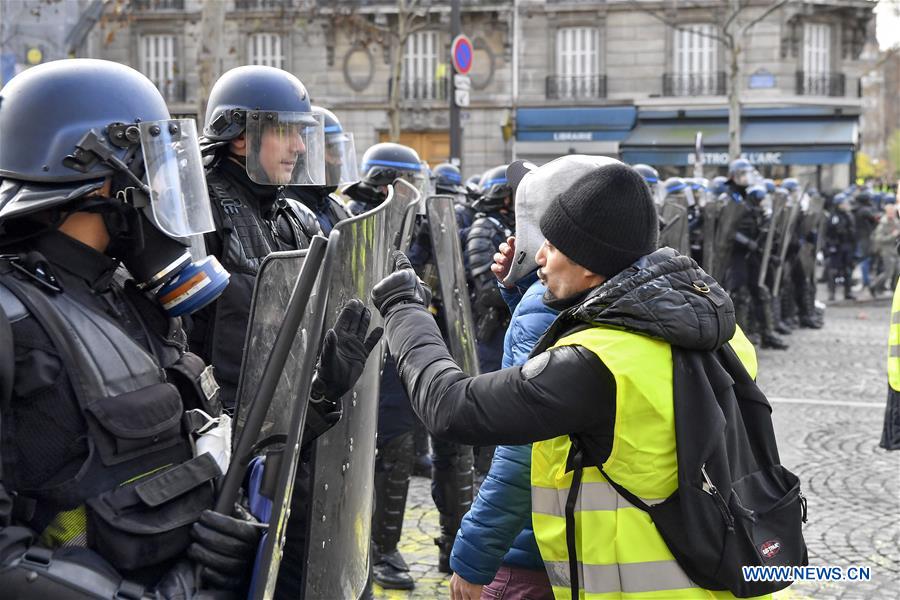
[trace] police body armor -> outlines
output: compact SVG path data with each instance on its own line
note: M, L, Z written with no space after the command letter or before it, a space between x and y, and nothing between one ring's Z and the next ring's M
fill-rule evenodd
M211 244L208 240L207 246L231 275L230 283L216 302L195 318L198 323L206 319L205 329L201 324L192 340L192 345L216 370L216 376L222 388L221 402L230 409L237 401L236 394L253 290L257 274L264 258L274 251L302 249L308 247L309 241L320 229L316 215L297 200L278 192L271 214L263 215L255 199L246 202L237 186L224 173L214 170L207 173L207 180L217 231L206 236L216 236Z
M513 235L513 226L503 214L497 212L479 214L469 229L464 248L464 257L472 290L472 306L475 317L476 338L481 342L490 340L499 330L504 329L510 320L508 309L497 288L495 278L490 268L493 263L493 256L500 244L506 241L509 236Z
M169 323L169 336L163 340L149 333L148 319L160 309L132 286L125 286L126 304L142 324L150 349L142 347L108 316L82 304L64 292L57 292L8 273L0 274L0 306L14 323L31 317L39 324L58 353L82 417L87 449L84 462L76 468L67 464L71 477L60 472L48 473L42 484L16 486L15 469L7 467L5 476L17 493L13 515L40 535L45 546L69 545L90 547L122 572L153 567L181 554L190 543L189 529L204 509L213 507L213 479L222 472L208 453L194 458L189 438L191 428L184 410L195 407L215 412L214 386L201 389L202 363L195 355L183 352L185 341L178 322ZM16 447L4 447L4 461L16 456ZM5 430L4 446L15 439ZM45 441L48 445L61 442L48 437ZM13 425L5 418L4 429Z

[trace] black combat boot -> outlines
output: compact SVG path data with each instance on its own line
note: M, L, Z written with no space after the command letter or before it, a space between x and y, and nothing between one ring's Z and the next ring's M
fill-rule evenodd
M439 512L439 519L442 535L434 540L439 550L439 572L451 573L449 561L452 548L462 519L471 507L473 496L473 456L472 447L458 445L458 452L447 465L443 460L437 460L438 454L437 448L432 483L432 495Z
M413 469L413 475L420 477L430 477L432 468L431 452L429 442L429 435L425 427L421 422L417 422L414 431L415 459Z
M372 519L373 580L383 588L408 590L414 588L414 582L409 572L409 568L397 548L401 534L409 483L414 456L413 433L407 432L389 441L379 451L375 467L375 506Z

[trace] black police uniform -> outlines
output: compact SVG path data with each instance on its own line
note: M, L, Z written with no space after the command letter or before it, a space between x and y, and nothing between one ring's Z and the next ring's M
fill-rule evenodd
M856 243L856 226L853 215L836 207L829 217L825 230L827 259L829 299L834 301L836 289L839 284L843 285L845 299L854 299L852 292L852 273L854 265L854 251Z
M0 487L0 521L8 526L0 532L0 554L10 557L15 546L34 543L25 556L54 566L51 551L62 547L69 558L104 569L113 568L135 583L122 582L122 593L153 585L182 557L190 541L189 528L214 501L212 480L221 472L208 453L193 458L190 421L184 412L198 408L217 416L219 408L202 360L186 351L186 339L179 319L166 317L158 303L137 289L124 270L116 272L117 262L61 233L51 230L0 258L0 308L10 323L12 339L0 341L0 353L15 353L12 393L1 402L3 483ZM15 583L3 593L18 594ZM108 583L97 578L98 593Z
M218 259L231 274L231 282L217 301L194 315L194 324L190 333L191 348L213 366L221 388L221 402L231 410L237 401L236 395L254 285L259 268L266 256L275 251L296 250L308 247L311 237L321 231L316 216L295 199L286 197L281 187L253 183L248 177L244 166L225 156L220 156L207 173L207 182L216 230L205 235L207 251Z
M774 320L771 297L768 289L758 283L762 260L760 239L767 222L762 207L746 194L746 188L738 185L730 179L726 184L726 193L731 201L745 202L746 209L738 222L726 277L726 286L734 302L736 319L741 327L748 331L752 331L750 324L751 310L756 322L763 346L767 347L782 348L787 346L774 333Z

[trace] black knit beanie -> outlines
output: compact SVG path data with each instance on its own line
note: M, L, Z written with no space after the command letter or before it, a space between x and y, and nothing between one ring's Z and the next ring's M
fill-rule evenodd
M649 188L637 171L624 164L601 165L576 180L563 192L554 198L540 221L540 228L547 240L573 261L597 274L610 278L626 268L641 257L658 249L658 223L657 212Z

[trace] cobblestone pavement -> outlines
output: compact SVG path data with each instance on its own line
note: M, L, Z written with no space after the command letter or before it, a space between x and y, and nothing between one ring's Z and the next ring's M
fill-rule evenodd
M771 400L782 463L799 475L808 502L809 520L804 530L811 565L870 566L872 581L866 582L797 583L776 595L776 600L827 599L890 599L900 596L900 452L890 453L878 448L886 389L886 355L890 300L836 304L828 308L824 330L799 330L787 338L792 347L786 352L763 351L760 355L759 383ZM437 571L437 550L432 541L439 534L438 519L427 479L412 478L401 549L417 581L413 593L376 590L376 598L449 598L448 577Z

